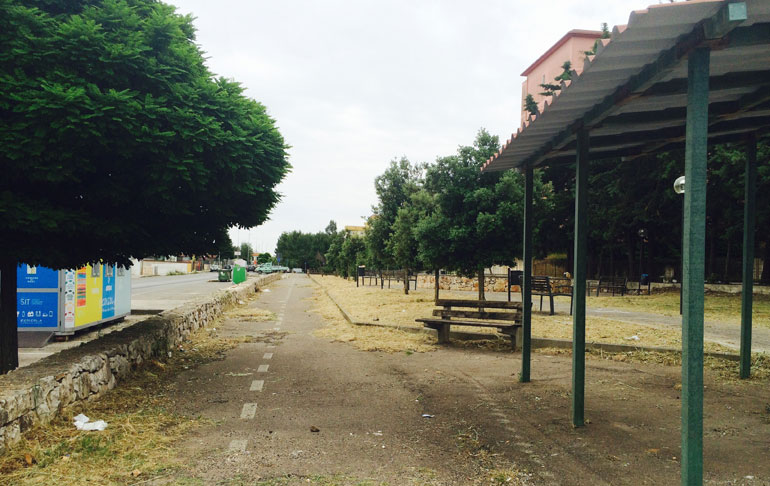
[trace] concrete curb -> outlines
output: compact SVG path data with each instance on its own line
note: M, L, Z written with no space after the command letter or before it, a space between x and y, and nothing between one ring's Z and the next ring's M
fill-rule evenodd
M258 279L251 279L239 285L222 290L210 297L162 313L74 348L63 350L27 367L20 368L0 378L0 454L19 441L25 431L38 424L47 424L71 405L94 399L113 388L143 362L154 359L163 360L196 330L213 322L225 311L266 285L281 278L281 273Z
M681 349L650 346L641 346L622 344L595 342L586 342L586 350L599 350L611 353L640 351L647 352L681 354ZM409 332L430 334L436 336L437 332L431 329L406 327L384 323L355 322L351 319L346 311L333 299L322 285L310 276L313 280L340 311L345 319L350 323L356 325L389 328ZM551 338L531 337L532 348L551 348L572 349L572 340ZM461 340L483 340L498 337L499 335L468 332L460 332L450 331L450 337ZM704 356L714 357L739 362L740 356L736 354L712 352L704 352Z

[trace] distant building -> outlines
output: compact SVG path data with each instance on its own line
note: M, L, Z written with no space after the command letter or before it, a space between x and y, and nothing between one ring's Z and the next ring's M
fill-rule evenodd
M364 238L365 234L365 226L355 226L349 225L344 227L345 231L349 232L351 236Z
M527 77L522 85L522 101L521 122L523 126L529 114L523 107L527 95L531 94L538 105L538 109L542 113L545 100L550 102L549 97L539 94L544 91L540 84L555 83L554 78L563 72L562 66L565 61L570 61L573 70L580 74L582 71L585 58L585 51L592 51L595 41L603 35L601 31L582 30L576 29L568 32L533 63L521 75Z

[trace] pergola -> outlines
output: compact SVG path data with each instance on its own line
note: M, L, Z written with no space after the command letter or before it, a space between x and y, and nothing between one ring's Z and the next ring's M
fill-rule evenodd
M750 374L755 207L756 139L770 127L770 0L695 0L657 5L632 13L626 26L614 27L611 38L603 40L595 55L587 58L581 75L562 85L562 90L539 116L533 117L484 166L482 171L521 170L525 175L523 302L531 301L533 167L575 162L576 171L574 248L572 422L576 426L584 425L587 208L587 175L590 159L618 158L622 162L650 154L680 148L685 148L685 178L683 267L682 376L682 485L701 485L703 476L703 361L704 285L707 151L709 144L729 142L744 143L746 148L740 376L746 378ZM530 381L531 325L531 306L523 305L522 382Z

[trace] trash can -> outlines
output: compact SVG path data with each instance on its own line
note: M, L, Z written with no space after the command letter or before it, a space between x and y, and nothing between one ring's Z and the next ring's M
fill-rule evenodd
M231 279L231 270L227 269L220 269L218 272L218 280L221 282L229 282Z
M233 283L238 284L246 281L246 268L238 265L235 265L233 269L232 275L232 279Z

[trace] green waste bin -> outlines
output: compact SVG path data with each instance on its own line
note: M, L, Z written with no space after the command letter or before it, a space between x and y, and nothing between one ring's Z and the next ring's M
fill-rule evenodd
M238 284L246 281L246 268L236 265L233 269L232 277L233 283Z
M231 270L227 269L220 269L218 272L218 280L221 282L229 282L231 279Z

